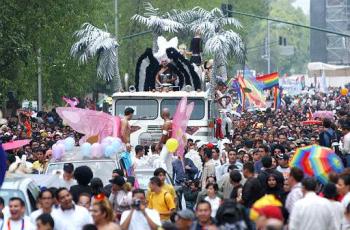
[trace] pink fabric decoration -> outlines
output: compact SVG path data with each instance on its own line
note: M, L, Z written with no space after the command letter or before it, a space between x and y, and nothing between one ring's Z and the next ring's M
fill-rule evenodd
M105 137L110 136L115 137L119 137L120 123L120 118L108 114L103 112L93 110L76 108L72 107L57 107L56 110L58 114L63 120L66 123L75 131L85 135L80 141L80 144L84 143L88 137L99 135L99 142L101 142Z
M65 104L69 104L71 108L72 107L75 107L79 104L79 100L75 97L74 97L71 99L67 97L63 96L62 99L67 103Z
M172 137L176 139L179 143L179 146L177 150L177 155L181 157L182 159L184 152L184 148L186 144L187 141L186 136L186 131L189 119L190 119L194 107L194 103L187 104L187 98L183 97L180 101L176 108L176 111L173 117L172 126Z

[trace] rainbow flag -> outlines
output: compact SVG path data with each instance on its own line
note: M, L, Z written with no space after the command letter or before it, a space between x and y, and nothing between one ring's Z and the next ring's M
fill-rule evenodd
M245 97L246 98L247 98L250 104L250 105L254 105L255 107L262 108L266 107L266 102L265 97L262 90L257 86L249 79L243 78L242 76L238 76L238 82L242 90L247 89L251 90L251 92L249 93L244 93Z
M275 110L280 108L281 107L281 103L283 92L282 88L280 87L275 86L274 89L274 106Z
M263 84L263 90L269 89L276 86L278 87L279 85L279 76L278 72L274 72L269 74L256 77L256 80L262 82Z

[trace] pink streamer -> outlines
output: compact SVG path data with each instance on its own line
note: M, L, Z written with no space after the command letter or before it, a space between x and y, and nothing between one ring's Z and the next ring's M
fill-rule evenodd
M172 137L174 138L179 142L179 146L177 150L177 155L181 157L182 159L184 152L184 148L186 144L186 131L188 123L194 107L194 103L187 104L187 98L183 97L177 106L176 111L173 117L172 126Z

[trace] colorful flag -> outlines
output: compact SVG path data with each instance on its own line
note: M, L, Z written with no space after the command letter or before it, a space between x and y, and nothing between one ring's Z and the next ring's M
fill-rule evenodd
M283 91L282 88L275 86L274 89L274 106L275 110L280 108L281 107L282 95Z
M252 92L243 92L243 98L247 98L250 104L255 106L256 107L261 108L266 107L266 102L265 97L263 94L263 93L260 88L255 85L250 79L241 77L243 76L238 76L238 81L242 90L242 91L249 90Z
M279 85L279 77L278 72L274 72L269 74L256 77L256 80L263 83L263 90L270 89L276 86L278 87Z
M328 93L328 89L325 73L324 69L322 72L322 75L320 81L320 92L324 93Z

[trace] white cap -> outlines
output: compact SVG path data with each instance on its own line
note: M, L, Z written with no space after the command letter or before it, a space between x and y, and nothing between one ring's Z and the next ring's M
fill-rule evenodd
M200 148L207 144L207 142L201 141L200 140L197 144L197 148Z
M220 142L223 144L230 144L231 142L229 139L225 138Z

